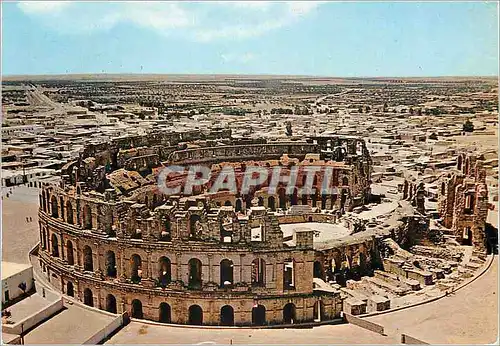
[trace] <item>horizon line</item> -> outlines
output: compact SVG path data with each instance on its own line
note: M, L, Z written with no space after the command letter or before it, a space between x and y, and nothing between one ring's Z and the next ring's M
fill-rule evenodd
M48 73L32 74L2 74L1 76L2 80L12 78L26 78L33 77L37 78L44 77L89 77L123 76L199 76L214 77L219 76L270 77L319 78L330 79L387 79L400 78L404 79L421 78L489 78L499 78L499 74L493 75L410 75L406 76L400 75L389 75L383 76L379 75L369 76L340 76L318 75L296 74L284 74L262 73L147 73L135 72L113 73L102 73L88 72L86 73L56 73L52 74Z

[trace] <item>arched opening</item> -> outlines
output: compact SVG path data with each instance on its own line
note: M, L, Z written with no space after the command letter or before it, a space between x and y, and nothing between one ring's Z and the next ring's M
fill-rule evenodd
M85 205L83 209L83 223L84 229L92 229L92 214L91 209L89 205Z
M131 274L130 276L132 283L136 283L136 284L141 282L142 274L142 268L141 270L142 265L142 261L140 256L136 254L135 254L131 256L130 261Z
M161 287L165 287L167 285L171 282L171 261L166 257L161 257L158 262L158 272L159 284Z
M445 184L443 181L441 184L441 195L445 195L446 190L445 189Z
M308 205L308 196L307 194L303 194L301 197L301 204L304 205Z
M293 193L291 197L291 205L297 205L298 203L298 189L296 188L294 188Z
M203 312L201 307L197 305L193 305L189 307L189 316L188 323L192 325L202 325L203 321Z
M458 156L457 163L457 169L461 171L462 169L462 156L460 156L462 155Z
M48 248L47 243L47 235L45 227L42 231L42 247L44 250Z
M160 236L160 240L163 241L171 241L171 222L170 217L166 216L165 215L162 219L162 230Z
M220 317L220 324L223 326L233 326L234 324L234 310L230 305L226 305L221 308Z
M87 271L93 271L93 258L92 249L87 245L83 247L84 265L84 270Z
M202 235L202 231L201 220L200 216L196 214L194 214L190 216L189 223L189 236L191 240L200 240Z
M220 287L231 287L233 284L233 268L234 266L232 261L228 259L225 259L220 262Z
M344 186L348 186L349 184L348 178L347 177L343 177L342 180L342 185Z
M258 326L262 326L266 324L266 310L264 306L262 305L257 305L252 308L252 325Z
M262 259L257 258L252 261L252 285L255 286L264 286L265 284L265 278L266 264L264 260Z
M66 285L66 294L71 297L74 297L74 287L72 282L68 281Z
M59 213L58 212L58 205L57 198L54 196L52 196L51 199L51 213L52 217L57 218L58 218Z
M264 206L264 198L262 197L258 197L258 206Z
M224 202L224 206L232 206L232 205L231 201L227 200Z
M271 211L275 211L276 210L275 201L275 197L273 196L269 196L268 199L268 207Z
M314 264L313 277L315 278L319 278L324 280L324 273L323 266L320 261L315 261Z
M143 317L142 304L140 300L136 299L135 298L132 302L132 304L131 317L134 318L142 319Z
M41 205L44 212L47 212L46 202L46 198L45 193L42 193L40 196Z
M313 194L312 196L311 194L312 206L313 207L317 207L317 202L318 196L317 194Z
M145 196L144 203L146 206L147 207L149 207L149 200L148 196Z
M319 322L323 320L324 309L323 304L320 300L316 301L313 308L313 312L314 320L315 322Z
M286 290L291 290L295 289L294 270L294 263L293 259L288 259L284 261L283 280L283 289Z
M468 246L472 246L473 242L472 241L473 236L472 231L470 227L466 227L464 230L462 240L462 245Z
M61 197L59 198L60 214L62 219L64 220L64 201L63 197Z
M242 211L242 203L241 199L236 199L235 206L235 211L238 212Z
M281 188L278 190L279 208L280 208L284 210L286 209L286 200L285 189Z
M285 305L283 309L283 320L285 324L292 324L296 322L296 308L294 304L293 303L289 303Z
M159 322L166 323L171 323L171 308L169 304L162 302L159 306Z
M58 238L56 234L54 233L53 232L51 238L52 252L52 256L55 257L59 257L59 251Z
M109 250L108 250L105 255L106 277L107 276L112 278L116 278L117 274L115 253L113 251Z
M66 250L67 254L66 257L68 265L74 265L74 251L72 241L68 240L66 244Z
M202 287L202 266L201 261L195 258L191 259L190 259L188 263L189 267L189 274L188 287L191 289L201 289Z
M323 194L321 197L321 208L322 210L326 209L326 206L327 196Z
M117 314L117 306L116 299L112 294L108 294L106 298L106 311Z
M66 206L66 222L70 224L74 224L73 215L73 208L71 202L67 201Z
M84 291L84 303L85 305L93 307L93 296L92 291L88 288L87 287Z

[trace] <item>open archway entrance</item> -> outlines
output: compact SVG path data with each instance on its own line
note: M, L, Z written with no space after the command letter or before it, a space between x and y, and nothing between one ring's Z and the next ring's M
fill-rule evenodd
M234 310L230 305L226 305L221 308L220 318L220 322L222 326L233 326L234 324Z
M74 288L73 283L68 281L66 287L66 294L71 297L74 297Z
M203 321L203 312L201 307L197 305L193 305L189 307L189 318L188 323L192 325L202 325Z
M294 304L292 303L287 303L283 309L283 320L285 324L292 324L296 322L296 308Z
M202 266L201 261L195 258L191 259L190 259L188 264L189 266L189 278L188 285L190 289L201 289L202 285Z
M132 306L131 315L133 318L137 318L142 319L143 317L142 304L140 300L136 299L135 298L132 302Z
M159 283L161 287L165 287L167 285L171 282L171 263L168 257L161 257L158 264L159 266L159 274L158 272L159 278Z
M68 265L74 265L74 258L73 245L71 241L69 239L66 244L67 254L66 258L67 260Z
M88 288L87 287L84 291L84 304L89 306L93 307L93 296L92 291Z
M106 260L105 264L106 268L106 274L107 276L112 278L116 278L117 274L115 253L110 250L106 252Z
M171 323L171 308L169 304L165 303L161 303L159 307L159 322L166 323Z
M266 324L266 310L264 306L262 305L257 305L252 308L252 325L258 326L262 326Z
M220 287L229 287L233 285L233 268L234 266L232 261L228 259L225 259L220 262Z
M116 299L112 294L108 294L106 298L106 311L117 314L117 306Z

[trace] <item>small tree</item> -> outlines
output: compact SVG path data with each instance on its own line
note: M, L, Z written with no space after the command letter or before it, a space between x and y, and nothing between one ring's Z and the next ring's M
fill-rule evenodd
M436 133L432 133L429 137L429 139L436 140L438 139L438 137Z
M466 132L473 132L474 130L474 126L472 122L468 119L464 122L463 127L463 131Z

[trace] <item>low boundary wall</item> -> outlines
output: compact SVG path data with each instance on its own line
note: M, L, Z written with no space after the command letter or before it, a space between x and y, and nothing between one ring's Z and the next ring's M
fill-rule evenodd
M401 334L401 343L404 344L429 344L420 340L405 334Z
M371 331L379 334L384 335L384 327L380 325L362 318L357 317L347 313L343 312L343 317L346 322L356 325L360 327Z
M103 328L97 332L81 344L90 344L94 345L100 343L107 338L112 334L124 324L124 318L123 314L118 316L111 322Z
M62 297L57 300L53 302L49 305L41 309L35 313L27 317L23 320L16 323L12 325L4 324L2 326L2 331L11 334L16 334L20 335L33 327L39 323L47 319L58 312L64 308Z

